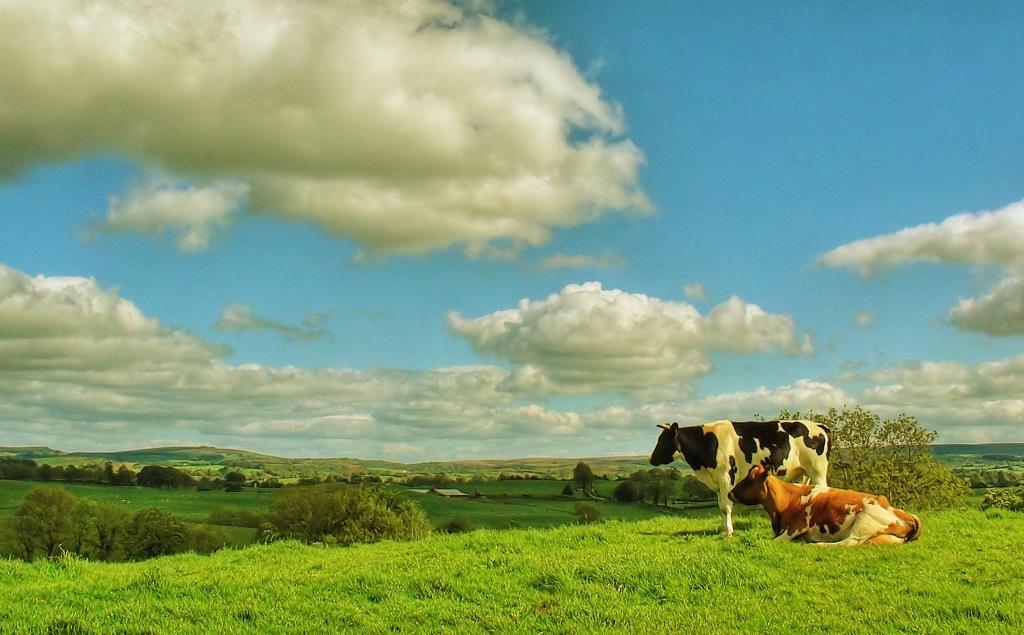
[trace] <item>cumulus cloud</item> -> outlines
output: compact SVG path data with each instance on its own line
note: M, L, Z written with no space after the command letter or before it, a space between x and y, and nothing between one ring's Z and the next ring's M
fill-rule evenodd
M789 316L771 314L734 296L703 316L691 305L615 290L606 290L596 281L580 285L570 285L542 300L521 300L516 308L498 311L476 318L465 318L454 312L447 316L452 332L467 339L476 350L510 360L516 367L508 385L513 390L534 389L584 393L610 389L641 394L668 393L686 390L691 379L708 373L712 366L706 355L711 350L741 354L776 351L792 354L808 354L814 351L809 336L797 337L794 321Z
M864 375L861 379L875 383L863 391L860 402L885 414L908 412L916 416L927 426L939 429L943 434L943 440L1003 441L1018 441L1024 431L1024 362L1024 355L972 365L959 362L915 362L895 366Z
M172 231L176 236L177 246L183 251L194 251L207 248L215 232L228 226L248 196L249 187L246 183L222 181L200 186L178 184L162 179L155 179L137 185L124 196L112 196L105 219L93 225L92 229L112 233L134 232L156 236Z
M708 299L708 295L706 290L702 283L698 282L694 282L683 286L682 290L685 297L694 300L703 301Z
M1024 334L1024 279L1019 275L1012 275L999 283L987 294L979 298L962 299L950 312L949 317L951 324L963 330L980 332L995 336L1007 336Z
M820 261L828 266L857 268L865 277L880 269L913 262L930 262L954 265L979 265L1002 266L1006 277L983 297L963 299L949 311L949 323L962 330L980 332L995 336L1024 335L1024 210L1024 200L998 210L959 214L938 222L907 228L895 233L857 241L839 247L821 256Z
M952 216L938 223L928 223L904 229L895 233L855 241L836 248L821 256L820 261L827 266L856 268L866 277L879 270L913 262L929 262L949 264L990 264L1020 266L1024 263L1024 201L1019 201L998 210L967 213Z
M568 269L596 269L600 270L613 269L620 269L626 266L627 262L626 258L613 252L605 252L597 255L556 253L543 258L538 262L538 267L543 270Z
M866 311L860 311L854 317L854 322L858 327L867 329L874 325L875 321L875 316L872 312Z
M263 0L239 3L192 0L156 5L105 0L10 1L0 17L0 174L9 178L37 164L72 159L91 152L115 152L200 183L244 183L249 187L246 211L314 224L327 233L353 240L374 253L415 253L462 244L468 253L480 253L494 239L519 247L542 244L555 228L579 225L608 212L646 211L651 208L637 181L644 155L624 134L624 115L567 57L536 32L444 0L322 2ZM204 214L183 212L187 188L129 195L112 206L106 224L111 231L178 232L181 247L195 250L208 244L210 229L231 218L221 210L243 198L238 190Z
M234 303L225 307L219 319L214 325L215 329L221 331L238 331L267 330L279 333L288 339L299 341L311 341L328 336L327 330L314 328L322 323L324 319L323 314L314 313L307 315L303 322L307 328L288 324L261 316L255 313L250 305L242 303Z

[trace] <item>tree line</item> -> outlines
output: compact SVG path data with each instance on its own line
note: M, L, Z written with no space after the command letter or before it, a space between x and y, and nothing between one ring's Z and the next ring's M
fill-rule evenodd
M203 476L197 479L189 473L171 466L149 465L142 467L137 473L128 466L122 464L115 471L113 463L98 464L55 466L44 463L38 465L35 460L4 457L0 457L0 479L93 484L116 486L136 486L167 489L196 489L200 491L218 490L237 491L251 485L261 488L281 488L281 482L274 478L248 479L243 473L236 470L228 472L221 477Z

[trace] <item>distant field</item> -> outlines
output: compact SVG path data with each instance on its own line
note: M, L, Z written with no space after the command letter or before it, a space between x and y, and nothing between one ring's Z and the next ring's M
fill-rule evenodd
M922 514L925 529L919 541L900 547L829 549L773 542L764 514L743 514L737 521L739 535L727 540L714 534L718 513L712 510L687 516L623 523L439 536L416 542L319 549L291 542L224 551L211 556L179 555L135 563L90 563L74 559L28 563L0 560L0 612L4 633L212 633L411 632L434 633L669 632L693 630L705 633L1016 633L1024 631L1024 568L1018 545L1024 532L1024 514L952 511Z
M239 492L180 490L165 490L137 487L118 487L83 484L50 484L28 481L0 480L0 516L10 515L21 502L27 492L35 487L44 486L61 487L76 498L85 498L116 505L131 513L147 507L155 507L185 520L196 521L200 520L217 507L241 508L256 511L268 511L273 508L274 490L261 490L261 494L250 490Z

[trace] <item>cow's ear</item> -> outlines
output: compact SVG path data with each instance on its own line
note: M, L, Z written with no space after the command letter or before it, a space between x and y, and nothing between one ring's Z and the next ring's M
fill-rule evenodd
M674 431L678 430L679 427L677 422L673 422L671 425L671 429Z
M657 427L663 430L667 430L671 428L670 427L669 424L665 423L660 423L662 424L657 424Z

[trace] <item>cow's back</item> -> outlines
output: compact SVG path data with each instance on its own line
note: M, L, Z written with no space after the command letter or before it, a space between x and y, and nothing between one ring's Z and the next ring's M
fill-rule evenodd
M738 478L742 478L755 465L764 465L770 468L781 478L788 481L806 479L817 485L826 486L829 454L831 449L831 432L827 426L806 420L778 420L774 421L730 421L733 433L730 445L737 468Z

